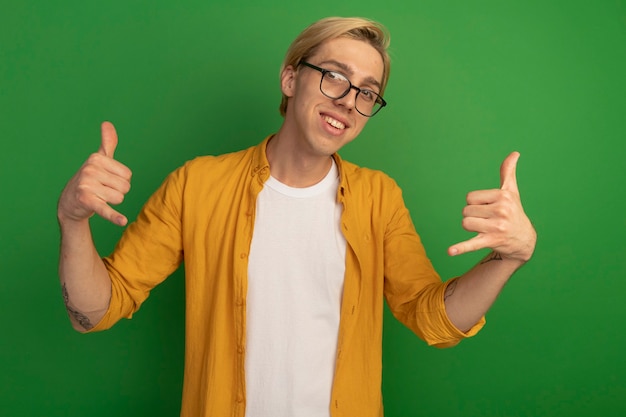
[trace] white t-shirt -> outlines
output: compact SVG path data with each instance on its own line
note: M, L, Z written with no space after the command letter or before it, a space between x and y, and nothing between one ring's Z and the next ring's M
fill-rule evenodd
M339 180L335 161L327 176L320 182L308 188L292 188L270 177L258 197L254 231L250 253L247 303L246 390L246 417L328 417L334 372L345 267L346 242L340 230L341 205L335 200Z

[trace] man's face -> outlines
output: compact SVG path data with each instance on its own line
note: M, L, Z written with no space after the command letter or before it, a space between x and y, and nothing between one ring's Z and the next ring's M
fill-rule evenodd
M301 65L297 69L290 66L285 69L281 77L283 93L289 98L284 127L285 134L290 135L300 149L315 156L329 156L357 137L369 119L355 110L355 100L357 91L353 89L345 96L339 99L332 99L325 96L320 90L321 73L314 69ZM382 58L378 51L366 42L347 38L336 38L320 45L315 54L307 59L309 63L328 70L339 72L349 79L353 86L379 92L384 68Z

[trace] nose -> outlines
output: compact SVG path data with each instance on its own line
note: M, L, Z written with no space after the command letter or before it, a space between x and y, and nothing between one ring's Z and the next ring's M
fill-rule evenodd
M344 96L334 100L335 104L341 105L345 107L349 110L355 109L356 98L360 91L358 87L354 86L350 86L350 88Z

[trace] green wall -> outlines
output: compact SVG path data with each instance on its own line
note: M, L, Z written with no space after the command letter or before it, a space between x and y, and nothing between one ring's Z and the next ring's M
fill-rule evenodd
M0 397L0 416L175 416L179 411L182 378L184 288L180 270L155 291L136 316L99 335L75 334L66 317L57 279L58 229L56 223L56 201L65 182L99 144L99 122L109 119L116 124L121 141L115 156L134 170L133 189L120 209L132 218L167 173L195 155L221 153L250 146L280 126L278 68L289 42L310 22L328 15L362 15L385 22L392 34L393 76L385 97L390 104L342 154L346 159L388 172L399 182L432 261L445 279L464 272L485 253L448 258L446 247L469 236L459 225L466 191L499 186L498 165L512 149L522 152L517 177L525 206L540 235L534 259L513 278L489 314L486 328L476 337L446 351L428 347L387 315L384 346L384 393L387 416L623 416L626 411L625 258L626 24L625 0L523 1L348 0L341 2L231 1L85 1L3 0L0 9L0 174L2 202L0 209ZM122 229L94 219L95 242L103 254L111 250Z

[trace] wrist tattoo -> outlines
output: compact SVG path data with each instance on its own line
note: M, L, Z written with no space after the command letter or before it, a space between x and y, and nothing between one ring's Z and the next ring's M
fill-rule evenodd
M457 283L457 279L455 278L447 287L444 294L444 301L445 301L451 296L452 296L455 290Z
M65 283L62 283L62 289L63 297L66 309L71 316L86 330L90 330L94 327L87 316L76 310L70 306L69 301L69 295Z
M493 252L480 262L480 264L484 264L493 261L500 261L503 259L501 255L497 252L493 251L495 252Z

